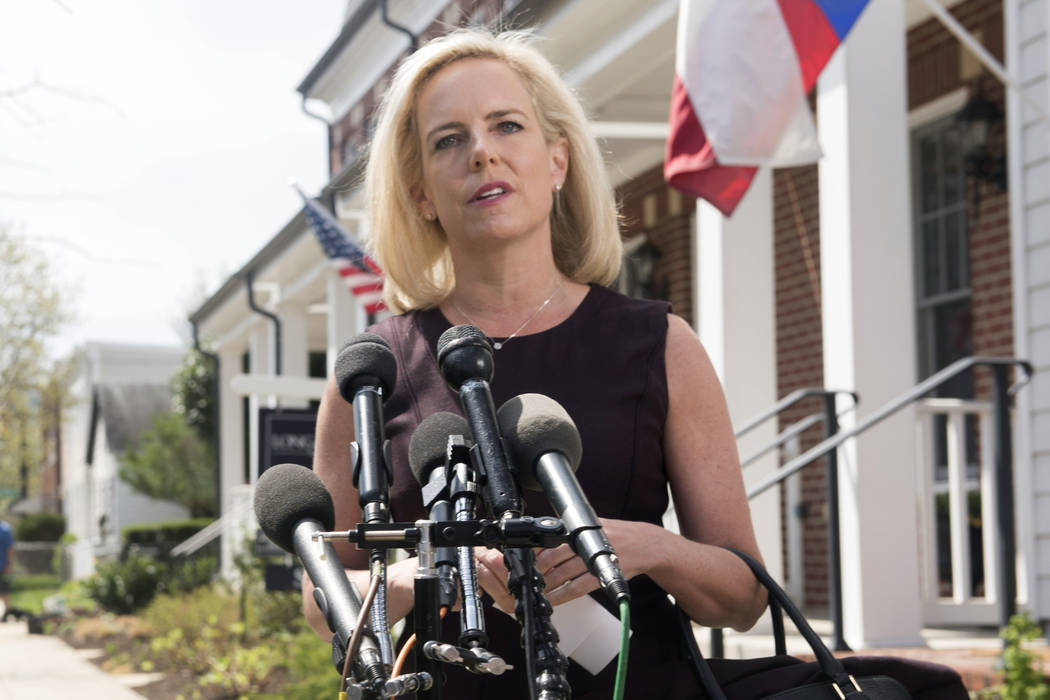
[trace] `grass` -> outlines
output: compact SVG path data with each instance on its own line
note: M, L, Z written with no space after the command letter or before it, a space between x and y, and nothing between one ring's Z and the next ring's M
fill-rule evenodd
M91 610L95 608L95 603L84 595L77 581L62 582L58 576L46 574L36 574L12 577L9 606L28 611L35 614L41 614L44 610L43 601L47 598L60 593L64 596L67 610Z

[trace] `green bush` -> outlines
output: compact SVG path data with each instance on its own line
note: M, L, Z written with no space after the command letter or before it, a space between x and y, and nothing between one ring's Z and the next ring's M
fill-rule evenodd
M85 593L106 610L119 614L128 614L145 606L160 592L164 590L167 567L151 558L132 554L123 561L99 564L94 575L84 582Z
M168 590L174 593L187 593L203 586L210 584L214 579L219 570L219 556L216 546L216 551L202 551L190 556L171 559L168 563L169 574L168 583Z
M15 526L14 533L16 541L29 542L57 542L62 537L66 527L65 517L61 514L45 513L35 513L24 516Z
M258 700L310 700L332 697L339 688L340 678L333 665L330 645L317 637L312 631L302 631L290 639L285 648L285 660L289 676L277 695L261 695Z
M189 593L160 595L140 614L154 632L149 653L155 666L168 665L189 670L199 678L200 689L227 697L280 698L284 700L310 700L335 694L339 684L339 676L332 667L330 646L308 630L301 613L301 601L298 593L265 593L256 582L244 597L245 617L241 618L241 596L218 585L203 587ZM274 690L273 682L280 669L287 669L286 682L277 695L263 695Z
M1010 617L1009 625L1001 630L1001 636L1005 641L1003 656L1004 683L997 688L997 695L1004 700L1047 700L1050 696L1050 690L1038 661L1038 656L1024 647L1024 643L1040 638L1042 632L1038 624L1032 620L1028 612Z
M212 517L191 519L167 522L139 524L125 527L122 531L123 550L121 555L122 559L137 548L145 548L154 551L158 557L166 559L171 549L198 532L213 521Z

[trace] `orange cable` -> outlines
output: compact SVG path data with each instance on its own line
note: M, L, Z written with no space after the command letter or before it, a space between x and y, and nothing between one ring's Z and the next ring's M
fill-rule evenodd
M392 670L391 678L395 678L401 675L401 670L410 652L416 641L416 635L413 633L406 642L399 653ZM441 620L447 615L448 607L441 607L439 613Z

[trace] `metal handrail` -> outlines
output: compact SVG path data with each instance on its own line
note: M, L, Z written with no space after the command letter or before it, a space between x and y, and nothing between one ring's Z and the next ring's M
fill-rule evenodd
M825 417L823 413L813 413L798 421L787 428L776 436L773 441L741 460L741 468L745 467L756 461L772 449L779 447L789 440L810 428L824 421ZM840 417L855 409L855 405L837 414Z
M826 396L830 394L846 394L852 397L855 405L859 402L857 394L850 390L837 390L822 388L810 388L798 389L784 397L768 409L749 420L734 433L737 439L764 422L804 399L813 396Z
M914 401L928 393L963 371L978 365L1009 367L1015 365L1022 367L1026 376L1010 387L1007 392L1011 397L1023 386L1029 382L1034 371L1031 364L1027 361L1016 358L1001 358L976 356L959 360L931 376L907 392L894 399L850 429L833 435L781 467L746 492L749 499L761 493L817 459L823 456L847 440L868 429Z
M837 479L837 468L833 466L835 450L839 445L861 433L937 388L957 375L976 366L988 366L993 370L995 427L995 464L999 549L1002 554L998 573L996 590L1000 592L1000 624L1005 627L1016 608L1016 573L1014 563L1016 556L1014 516L1012 460L1012 443L1009 410L1009 398L1030 381L1034 370L1028 361L1015 358L976 356L958 360L889 402L848 430L837 432L837 425L828 425L828 438L781 467L746 491L750 499L795 473L817 459L829 454L829 528L837 541ZM1016 365L1024 372L1024 377L1008 387L1007 370ZM840 624L836 622L836 646L843 644ZM833 397L826 397L829 407L828 417L832 417ZM829 568L838 568L838 562L829 562Z
M823 414L813 413L794 423L776 436L773 441L767 444L750 455L747 458L741 459L741 468L745 467L756 461L768 452L783 445L787 441L795 437L809 428L825 420Z
M734 435L737 439L762 423L809 397L821 397L824 409L822 414L814 414L802 419L780 433L775 440L741 462L741 467L749 465L767 452L819 422L824 422L826 437L838 432L838 419L840 414L836 412L836 395L847 394L853 399L853 404L847 411L854 410L860 401L855 391L808 387L795 390L777 402L771 407L745 423ZM829 506L828 512L829 598L834 633L833 648L837 651L850 651L843 637L843 625L841 603L841 577L839 569L839 537L837 499L837 463L833 454L827 461L827 487ZM719 658L723 652L722 630L712 628L711 635L712 656Z

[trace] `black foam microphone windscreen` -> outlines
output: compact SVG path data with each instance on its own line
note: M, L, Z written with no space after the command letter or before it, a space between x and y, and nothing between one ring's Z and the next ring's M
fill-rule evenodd
M254 510L260 526L268 538L284 550L294 554L293 534L296 525L305 518L319 521L327 531L333 529L335 519L333 502L327 489L321 480L311 469L295 464L279 464L268 469L261 475L254 491Z
M439 412L429 416L421 422L412 435L409 447L409 460L410 468L417 482L422 485L426 484L428 475L433 468L444 465L447 454L449 435L461 435L469 438L470 432L466 419L459 415L449 412Z
M363 385L380 386L385 400L389 398L396 384L397 372L396 360L386 340L375 333L361 333L350 339L339 352L334 367L334 374L341 395L347 402L352 402L356 391Z
M519 481L523 487L538 491L544 490L536 476L536 464L543 454L553 451L563 454L574 471L578 469L582 454L582 445L578 430L566 410L556 401L542 394L524 394L510 398L497 412L502 435L518 469Z

